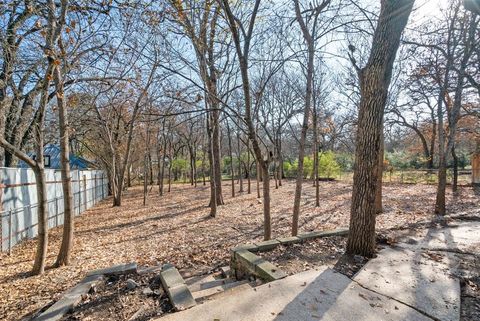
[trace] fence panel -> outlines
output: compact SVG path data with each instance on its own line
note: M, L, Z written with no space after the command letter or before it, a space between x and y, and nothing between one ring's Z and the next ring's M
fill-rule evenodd
M0 168L0 219L1 241L0 247L3 252L9 250L23 239L35 237L38 233L38 217L37 212L38 202L36 192L35 176L31 169L19 168ZM99 170L71 170L74 212L77 216L87 209L93 206L99 201L106 197L108 189L108 179L104 172ZM64 220L64 212L62 183L60 170L46 169L48 212L48 226L51 228L62 225Z

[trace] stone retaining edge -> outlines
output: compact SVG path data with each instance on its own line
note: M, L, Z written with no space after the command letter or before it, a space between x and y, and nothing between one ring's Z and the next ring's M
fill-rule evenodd
M318 238L334 236L348 236L348 228L338 228L340 229L321 231L315 231L301 234L294 236L280 238L259 242L252 244L243 244L231 249L231 254L230 267L232 275L239 279L248 274L258 277L268 282L283 278L287 276L286 273L281 270L274 265L252 252L263 252L272 250L281 245L286 245L300 243Z

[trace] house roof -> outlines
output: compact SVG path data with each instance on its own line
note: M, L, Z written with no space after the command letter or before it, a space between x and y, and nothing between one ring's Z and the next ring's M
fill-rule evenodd
M47 144L44 148L44 155L50 157L50 164L49 168L59 169L61 167L60 158L60 149L59 145L53 144ZM71 169L84 169L89 168L95 166L92 162L85 159L79 156L73 155L75 154L70 153L70 165ZM23 168L27 168L28 166L24 161L20 161L17 167ZM32 158L35 154L30 152L28 155Z

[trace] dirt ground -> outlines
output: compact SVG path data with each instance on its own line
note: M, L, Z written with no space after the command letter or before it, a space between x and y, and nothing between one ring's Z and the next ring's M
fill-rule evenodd
M147 206L143 206L142 187L131 188L126 194L121 208L111 208L111 200L105 201L76 218L75 226L76 232L72 266L47 270L43 276L26 277L34 260L35 240L26 241L15 247L11 257L4 253L0 254L0 320L17 320L25 318L58 297L63 291L77 283L90 270L127 262L135 261L140 265L158 265L168 262L172 263L185 273L192 274L205 273L219 266L228 265L230 247L262 239L263 228L262 203L256 199L255 184L252 184L252 194L243 193L234 198L230 197L230 186L226 181L223 188L225 204L219 208L217 218L208 218L208 186L173 185L171 192L161 199L155 186L150 193ZM424 185L403 185L387 184L384 188L384 213L378 216L377 227L383 229L404 227L429 221L433 214L436 187ZM300 226L301 231L322 230L348 226L351 185L343 182L321 182L321 207L314 208L314 190L310 182L306 182L304 188ZM273 237L289 236L294 186L293 182L286 182L277 190L272 190L272 221ZM468 211L478 206L478 198L471 188L465 187L455 196L448 194L449 212ZM53 264L60 245L61 227L50 230L48 264Z

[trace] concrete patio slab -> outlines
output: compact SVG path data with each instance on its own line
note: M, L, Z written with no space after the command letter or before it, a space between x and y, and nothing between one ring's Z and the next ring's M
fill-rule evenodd
M397 247L385 249L379 252L377 258L371 259L359 272L353 279L364 287L404 303L438 320L447 321L457 321L460 317L460 281L451 275L451 269L455 264L451 255L443 254L429 254L418 249L414 251L407 248Z

